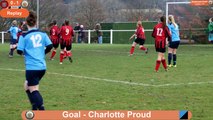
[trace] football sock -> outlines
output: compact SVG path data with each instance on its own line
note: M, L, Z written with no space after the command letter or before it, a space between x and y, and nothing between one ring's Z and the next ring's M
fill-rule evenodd
M166 61L167 60L163 59L161 61L163 65L164 69L167 69L167 66Z
M64 54L65 53L60 53L60 62L63 62Z
M176 54L173 54L173 65L176 65L176 61L177 57Z
M133 54L134 52L135 47L133 45L130 50L130 54Z
M33 102L30 91L28 89L26 92L29 100L32 106L32 110L37 110L37 107Z
M141 49L140 50L146 51L145 50L147 49L143 46L139 48Z
M9 54L13 56L13 53L14 49L12 48L11 47L10 52Z
M67 57L67 51L64 51L64 57Z
M45 110L44 106L43 105L43 99L39 92L40 91L34 91L31 93L31 97L34 104L35 102L35 104L37 108L37 109L41 110Z
M172 53L168 53L168 63L170 66L172 58Z
M26 92L28 96L28 98L31 104L32 104L32 100L30 94L31 94L29 90L26 91Z
M51 55L51 59L55 56L56 52L57 51L53 50Z
M72 57L72 52L70 51L66 53L68 54L67 55L68 57Z
M156 64L155 70L158 71L158 70L160 66L161 61L159 59L158 61L157 59Z

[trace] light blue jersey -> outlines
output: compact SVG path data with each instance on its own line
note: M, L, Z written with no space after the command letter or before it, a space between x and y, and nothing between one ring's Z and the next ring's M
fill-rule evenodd
M21 31L17 26L11 26L9 30L10 35L11 33L11 38L16 40L17 38L17 33Z
M179 33L179 29L178 25L174 26L171 22L171 24L168 24L168 27L171 33L172 37L172 42L179 41L180 41Z
M19 39L17 50L20 50L24 52L25 58L25 62L26 70L46 70L45 53L45 47L51 44L53 44L52 43L47 34L39 31L39 30L35 28L30 30L29 31L21 36L20 37L20 41Z

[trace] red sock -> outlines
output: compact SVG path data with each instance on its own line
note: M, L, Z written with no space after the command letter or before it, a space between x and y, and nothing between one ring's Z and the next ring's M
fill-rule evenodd
M51 59L55 56L56 52L57 51L53 50L50 58L51 58Z
M130 50L130 54L133 54L134 52L135 47L133 45Z
M155 70L158 71L158 70L160 66L161 61L159 59L158 61L157 59L156 64Z
M67 57L67 51L64 51L64 57Z
M143 46L139 48L142 50L145 51L147 49Z
M64 54L65 53L60 53L60 62L63 62Z
M163 65L164 69L167 69L167 66L166 61L167 60L163 59L161 61Z
M68 57L72 57L72 52L70 51L68 51L67 54Z

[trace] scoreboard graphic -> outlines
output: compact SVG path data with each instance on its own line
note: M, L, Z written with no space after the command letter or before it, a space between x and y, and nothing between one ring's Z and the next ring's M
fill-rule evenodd
M1 10L0 11L0 16L4 18L25 18L29 15L29 11L26 9L28 6L28 1L26 0L2 0L0 3Z

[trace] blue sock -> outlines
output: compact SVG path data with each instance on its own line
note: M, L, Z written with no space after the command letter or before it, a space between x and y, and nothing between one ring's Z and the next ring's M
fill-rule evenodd
M176 54L173 54L173 65L176 65L176 61L177 57Z
M43 99L39 92L40 91L34 91L31 93L31 97L34 104L35 102L35 107L36 105L37 109L41 110L45 110L45 109L43 105Z
M172 53L168 53L168 63L170 66L172 58Z

